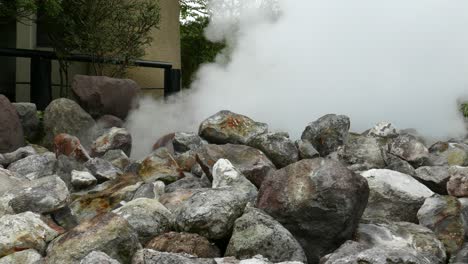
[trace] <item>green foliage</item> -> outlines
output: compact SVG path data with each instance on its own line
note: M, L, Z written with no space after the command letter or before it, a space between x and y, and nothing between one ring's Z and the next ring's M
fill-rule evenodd
M463 103L460 108L461 111L464 116L464 117L468 118L468 103Z
M50 16L55 16L59 14L61 10L61 6L62 0L0 0L0 17L5 18L14 19L18 21L26 22L32 19L33 15L36 14L37 10L41 9Z

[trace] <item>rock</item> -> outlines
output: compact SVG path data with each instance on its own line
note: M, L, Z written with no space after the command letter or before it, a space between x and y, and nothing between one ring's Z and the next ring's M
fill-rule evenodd
M91 143L88 133L91 128L95 125L95 122L91 116L86 112L74 101L64 98L53 100L44 111L44 129L45 135L43 141L45 146L50 147L56 135L64 133L78 137L82 143L86 146Z
M434 165L443 166L468 166L468 145L461 143L437 142L429 148L430 156L430 163Z
M90 173L86 171L79 171L73 170L71 174L71 183L74 188L75 189L79 190L81 189L85 189L93 186L97 184L97 179Z
M189 132L190 133L182 132L176 132L174 135L173 142L172 142L174 149L176 153L183 153L191 150L195 150L199 148L203 145L207 144L207 142L200 137L200 136L195 133Z
M191 173L193 167L200 164L197 163L197 152L192 150L189 151L183 153L177 154L176 153L174 158L179 167L180 170L182 171Z
M207 189L178 189L170 193L166 193L162 194L159 198L159 201L169 210L174 213L177 213L177 211L183 204L185 202L190 199L190 198L193 194L198 192L202 190L209 190Z
M57 167L56 172L59 177L66 183L69 189L72 189L71 180L71 174L73 170L80 171L87 171L87 170L83 164L75 159L64 155L60 155L57 159Z
M100 214L103 214L115 209L124 201L130 201L133 197L136 191L142 184L140 178L132 174L123 174L123 175L114 180L108 181L96 186L92 189L84 191L80 193L74 193L72 196L72 201L69 205L72 213L77 219L78 222L89 220Z
M451 259L450 264L463 264L468 263L468 243L465 243L461 250Z
M224 110L217 113L202 122L199 129L199 135L210 143L217 144L224 144L228 143L235 144L246 144L252 138L258 135L268 132L268 124L256 122L248 117Z
M385 219L395 221L403 221L417 223L417 212L427 198L434 194L430 189L410 176L399 172L383 169L373 169L360 174L367 179L370 190L370 194L368 204L363 216L363 218L370 219Z
M31 146L25 146L27 147L22 147L12 152L8 153L0 154L0 165L7 166L19 160L27 157L33 155L38 154L35 149Z
M319 152L317 151L311 143L305 140L297 140L296 142L296 146L299 152L299 159L311 159L316 158L320 156Z
M198 258L194 256L186 254L181 254L162 252L157 251L150 249L142 249L137 252L133 257L132 264L218 264L212 259L204 259Z
M383 140L375 137L369 137L351 133L348 137L346 144L338 149L338 153L339 159L345 162L348 166L348 168L354 171L359 171L366 170L374 168L384 168L386 165L384 157L384 151L386 144Z
M325 156L337 150L339 146L345 145L348 136L350 125L350 121L347 116L341 115L330 114L322 117L315 121L311 123L307 126L302 134L301 139L308 141L317 149L321 156Z
M81 106L94 116L96 117L108 114L116 116L122 119L126 118L129 112L134 107L134 102L137 98L140 88L138 84L132 80L128 79L119 79L102 76L95 76L75 75L72 84L72 91L77 98Z
M25 137L31 141L37 138L39 134L39 128L40 122L37 113L37 108L35 104L22 102L20 103L14 103L12 104L15 108L20 120L23 130Z
M417 213L420 225L424 226L432 230L440 241L442 241L449 256L454 255L460 250L463 244L465 234L462 215L461 212L461 205L457 198L449 196L434 196L426 199L423 205Z
M29 181L26 179L21 177L15 173L5 169L0 168L0 196L4 194L6 192L16 187L26 181Z
M169 232L156 237L149 242L146 246L146 248L161 252L180 253L190 254L199 258L216 258L221 257L220 249L206 238L202 236L195 234L191 233L187 233Z
M421 142L415 137L411 135L407 134L402 134L397 137L390 142L388 146L388 152L401 158L407 161L414 166L417 167L424 165L429 159L429 152L425 145Z
M224 188L222 189L211 189L194 192L189 199L182 203L175 213L177 230L183 232L196 233L211 239L220 239L229 237L235 220L242 215L244 209L247 203L245 195L241 194L232 188Z
M468 167L453 166L449 168L449 173L451 176L448 182L447 183L447 191L449 195L457 197L468 197Z
M273 217L294 235L305 251L309 263L317 263L320 257L336 249L338 245L351 238L366 206L369 193L369 189L365 179L349 170L340 163L335 161L321 158L310 160L303 160L276 171L265 179L259 191L257 206Z
M23 129L18 115L15 108L5 96L0 94L0 124L2 124L0 127L0 153L7 153L12 152L19 148L24 146L25 142Z
M247 207L243 215L235 221L234 230L226 250L225 256L233 256L239 259L247 259L259 254L275 262L288 261L292 260L296 261L307 262L306 257L304 252L300 245L290 232L271 217L259 209Z
M81 162L87 162L90 158L90 156L77 137L62 133L57 135L54 139L54 151L57 157L63 155L74 159Z
M100 158L92 158L84 164L87 169L100 181L114 180L115 179L122 173L119 169L113 166L110 162Z
M8 170L12 171L20 176L30 180L32 180L47 176L53 175L55 172L57 160L54 153L48 152L49 153L38 155L30 155L23 159L17 161L13 163L8 166Z
M375 223L360 224L356 235L357 241L347 241L335 252L322 258L320 263L327 264L361 263L376 264L393 263L410 264L443 264L446 260L446 256L443 245L434 235L429 229L415 224L404 222L377 222Z
M139 174L143 179L147 183L156 181L160 180L167 184L174 182L180 178L184 176L173 156L167 148L161 148L152 153L148 157L144 159L139 170Z
M414 177L433 191L433 192L444 195L447 194L447 183L450 178L449 168L446 166L423 166L425 167L420 167L414 172L416 173Z
M126 129L113 127L95 140L91 146L91 155L94 157L99 157L104 155L107 151L112 150L121 150L128 156L130 156L132 145L132 138L130 134Z
M159 197L165 193L165 185L164 183L160 181L155 181L157 182L147 183L143 184L136 192L133 198L133 199L144 198L155 199L159 199Z
M468 198L458 198L458 200L461 206L460 211L461 209L461 214L464 226L465 234L465 238L468 238Z
M249 180L256 186L259 187L267 175L276 168L272 162L261 151L254 148L242 145L235 145L231 144L221 145L213 145L206 145L199 149L197 153L197 159L203 170L210 180L212 180L212 173L213 165L220 159L227 159Z
M209 188L211 187L211 183L208 179L195 177L189 173L185 173L185 177L175 182L170 184L165 187L165 193L168 193L173 192L179 189L194 189Z
M40 264L42 259L42 257L36 250L32 249L26 249L28 250L24 250L17 252L13 253L0 259L0 264Z
M370 129L367 135L374 137L391 138L397 137L398 133L395 127L393 127L393 124L388 122L381 122L377 124L371 129Z
M235 168L229 160L223 159L219 159L213 167L213 179L212 188L232 187L245 196L250 202L255 203L258 193L257 188L248 180L244 177L240 171Z
M132 162L125 153L121 150L108 150L102 157L102 159L106 160L112 163L113 166L123 171Z
M65 183L57 176L53 175L31 181L25 182L21 185L3 194L0 198L0 215L7 213L16 213L16 214L28 211L39 213L49 213L57 210L65 206L69 199L70 194Z
M104 115L100 117L99 117L96 122L98 127L102 128L103 129L109 129L115 127L120 128L124 127L124 121L118 117L111 115Z
M299 160L299 152L295 144L289 137L284 135L280 133L266 133L254 137L249 140L247 144L252 147L256 148L260 150L274 163L277 168L282 168Z
M155 237L171 230L173 223L173 216L171 212L156 200L145 198L138 198L140 199L133 200L127 203L113 212L125 218L138 234L141 243L145 244L150 240Z
M48 242L60 234L50 227L43 221L39 215L29 212L19 214L13 215L7 215L0 217L0 257L8 255L21 250L34 249L40 252L44 251Z
M92 251L92 252L88 254L85 258L80 261L80 264L120 264L120 262L110 257L106 254L104 252L96 251Z
M389 153L386 153L385 157L385 161L387 165L385 168L386 169L401 172L401 173L413 176L417 175L414 168L411 164L404 160L396 156Z
M130 263L131 258L134 254L141 246L138 241L138 236L126 220L120 216L112 213L105 214L84 222L51 242L47 249L47 264L71 263L78 262L93 251L100 251L122 263Z

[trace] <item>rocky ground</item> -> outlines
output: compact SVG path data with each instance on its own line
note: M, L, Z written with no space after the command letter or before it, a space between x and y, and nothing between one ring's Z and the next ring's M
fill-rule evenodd
M54 100L39 118L34 104L12 104L0 95L0 256L0 264L10 263L151 264L224 264L311 263L334 264L405 264L468 263L468 157L468 145L461 139L427 146L422 138L411 132L396 130L390 123L381 123L361 134L350 133L350 118L340 115L327 115L307 125L300 140L293 142L286 133L270 133L267 125L228 111L221 111L203 121L198 132L177 132L155 140L154 151L142 160L131 159L132 139L120 118L95 111L93 117L76 102L66 99Z

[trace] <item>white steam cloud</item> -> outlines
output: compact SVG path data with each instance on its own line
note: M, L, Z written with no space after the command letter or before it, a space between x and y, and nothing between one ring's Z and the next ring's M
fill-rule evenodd
M127 125L135 139L135 156L141 156L147 153L157 138L166 133L177 131L197 131L199 122L222 109L227 109L269 124L271 129L290 132L292 138L298 138L306 124L328 113L346 114L351 118L352 130L359 132L369 128L379 121L390 121L398 128L414 128L427 137L445 138L464 134L464 126L458 111L457 101L466 96L468 84L468 1L464 0L292 0L277 0L274 10L267 8L270 1L211 0L214 17L206 32L208 38L214 40L228 39L229 45L229 56L219 56L217 63L205 65L200 70L191 90L179 95L168 102L145 99L141 102L141 108L130 115Z

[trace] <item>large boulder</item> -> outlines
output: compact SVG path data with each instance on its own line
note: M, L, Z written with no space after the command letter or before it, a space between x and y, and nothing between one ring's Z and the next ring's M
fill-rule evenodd
M366 206L369 193L369 188L365 179L349 170L339 162L321 158L310 160L303 160L276 171L265 179L259 191L257 207L265 211L272 216L291 232L303 247L309 263L317 263L320 257L334 250L342 243L351 237L357 226Z
M19 250L34 249L40 252L44 252L48 242L49 242L60 234L48 225L41 219L40 215L29 212L13 215L8 215L0 217L0 257L2 257L13 253Z
M438 239L443 242L446 250L449 256L455 255L461 248L464 242L464 238L465 234L464 225L461 209L461 205L457 198L450 196L434 196L426 199L423 205L418 212L417 216L421 225L433 230Z
M44 129L45 135L43 141L45 146L51 147L55 136L59 134L64 133L78 137L85 146L91 143L91 140L89 134L90 129L95 125L94 119L75 102L69 99L61 98L53 101L48 105L44 112Z
M348 166L348 168L354 171L359 171L371 169L376 168L384 168L386 165L384 155L386 145L385 141L379 138L373 137L364 136L357 134L350 133L346 144L338 149L338 155L339 159L345 162Z
M235 144L245 144L252 138L258 135L268 132L268 128L267 124L257 122L245 116L228 111L223 110L208 118L201 123L199 129L199 135L211 143L216 144L224 144L228 143Z
M370 192L369 201L363 217L369 219L385 219L395 221L403 221L417 223L417 212L427 198L434 194L431 190L411 176L394 171L383 169L373 169L360 174L366 178L369 184Z
M247 144L252 147L256 148L260 150L275 164L277 168L282 168L288 165L298 161L299 157L299 152L294 142L290 139L288 134L283 133L266 133L253 137Z
M93 142L91 146L91 155L95 157L99 157L103 155L110 150L121 150L128 156L130 156L132 145L132 138L130 134L126 129L122 128L113 127L107 131Z
M22 102L20 103L14 103L12 104L15 108L19 116L25 137L29 140L34 140L38 137L40 132L39 129L40 122L37 113L37 108L35 104L31 103L26 103Z
M246 195L238 192L235 188L224 188L220 189L210 189L197 191L193 194L184 202L180 206L176 211L175 215L177 230L183 232L196 233L214 240L226 238L231 234L235 220L242 215L248 200Z
M19 148L24 146L25 142L23 129L18 115L15 108L5 96L0 94L0 149L0 153L5 153L12 152Z
M28 211L40 213L49 213L64 207L68 203L70 195L69 191L65 183L57 176L53 174L53 176L44 177L33 181L27 181L0 196L0 215L5 214L21 213Z
M305 129L301 136L302 140L306 140L310 142L317 150L321 156L326 156L331 153L337 150L339 146L341 146L346 143L350 127L350 119L346 116L342 115L328 114L309 124Z
M212 179L212 172L214 164L220 159L227 159L248 179L256 186L259 187L267 175L272 171L276 169L275 165L266 157L264 153L257 149L248 146L228 144L224 145L214 145L210 144L202 147L197 151L197 159L203 170L208 177L208 178Z
M145 244L153 238L172 229L173 223L173 216L171 212L156 200L145 198L139 198L129 202L113 212L125 218L138 234L141 243Z
M100 251L122 263L130 263L131 259L134 254L141 246L138 240L138 235L124 218L112 213L108 213L84 222L74 228L51 242L48 247L46 260L48 264L52 264L75 263L80 261L93 251Z
M416 169L415 174L416 175L412 176L425 185L433 191L433 192L444 195L447 194L447 183L451 176L449 172L449 167L445 166L423 166Z
M407 161L413 165L413 166L418 167L423 165L427 163L429 159L429 151L422 141L418 140L415 136L408 134L401 134L390 142L388 146L388 152L401 158Z
M443 245L429 229L415 224L404 222L391 222L386 221L382 222L364 223L359 225L356 234L356 241L348 241L333 253L323 257L320 263L325 264L342 264L355 263L378 264L388 264L392 263L407 264L442 264L446 263L446 258L445 249Z
M216 258L221 256L220 249L206 238L197 234L188 233L169 232L156 237L149 242L145 247L154 250L164 252L179 253L183 253L192 255L201 258Z
M28 181L28 180L21 177L17 174L6 169L4 169L0 168L0 196L1 196L6 192L11 190L15 188L23 182Z
M11 254L2 258L0 258L0 264L41 264L42 258L41 254L39 254L36 250L32 249L28 249L20 251Z
M135 81L128 79L121 79L111 78L104 76L95 76L75 75L72 85L72 91L76 96L81 106L94 116L97 117L108 114L116 116L122 119L125 119L132 108L140 90L139 86Z
M51 152L48 152L44 154L31 155L17 161L13 163L8 166L8 170L16 173L20 176L26 179L32 180L47 176L53 175L55 173L57 160L55 154Z
M225 256L233 256L239 259L246 259L251 258L259 254L273 262L290 261L297 261L306 262L307 260L304 252L301 246L288 230L270 216L258 209L251 207L247 207L243 215L235 221L233 233L226 250Z

